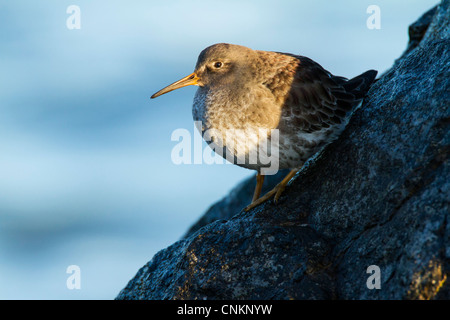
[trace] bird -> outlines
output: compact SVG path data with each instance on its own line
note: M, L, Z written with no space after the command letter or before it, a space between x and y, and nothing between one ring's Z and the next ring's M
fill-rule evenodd
M177 89L191 85L198 86L193 100L192 115L203 138L216 153L239 166L256 171L256 185L251 203L243 209L249 211L273 197L275 204L290 181L307 161L339 137L375 80L377 74L377 70L369 70L351 79L334 75L325 69L320 64L305 56L273 51L256 50L240 45L224 43L217 43L202 50L198 57L194 72L167 86L152 95L152 99ZM281 169L290 169L289 173L271 190L261 197L261 192L265 176L274 173ZM276 165L267 161L272 159ZM274 172L269 170L273 166Z

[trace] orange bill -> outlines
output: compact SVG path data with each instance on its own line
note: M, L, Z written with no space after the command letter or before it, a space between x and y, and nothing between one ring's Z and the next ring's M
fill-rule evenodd
M152 99L174 90L187 86L192 85L198 85L197 83L198 79L199 79L195 73L193 73L171 84L152 95L151 98Z

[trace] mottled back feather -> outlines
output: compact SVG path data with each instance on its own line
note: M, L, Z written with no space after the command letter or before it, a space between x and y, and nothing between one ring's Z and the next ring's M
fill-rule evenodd
M283 99L283 117L294 117L289 120L300 130L309 133L343 123L348 116L360 103L376 76L376 71L370 70L350 80L343 77L334 76L314 61L306 57L290 54L274 52L270 54L284 55L291 58L289 62L275 74L262 83L273 92L274 96ZM265 56L268 52L260 52Z

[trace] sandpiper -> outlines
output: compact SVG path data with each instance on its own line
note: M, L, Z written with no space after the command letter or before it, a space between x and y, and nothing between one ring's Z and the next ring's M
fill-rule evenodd
M206 48L199 55L194 72L157 92L150 98L155 98L172 90L191 85L198 86L193 105L193 118L202 124L200 130L202 135L208 132L207 141L214 150L223 156L230 155L234 164L257 171L256 178L257 182L252 202L245 210L249 210L274 196L274 201L277 201L288 183L307 160L337 138L344 129L354 111L359 105L375 79L378 71L370 70L350 80L343 77L333 75L308 57L286 53L254 50L243 46L223 43L219 43ZM292 169L289 173L275 188L262 197L260 196L265 174L264 170L269 164L261 159L276 151L278 155L277 164L278 169ZM251 159L250 154L254 154L256 149L257 159ZM269 143L271 147L261 148L261 145Z

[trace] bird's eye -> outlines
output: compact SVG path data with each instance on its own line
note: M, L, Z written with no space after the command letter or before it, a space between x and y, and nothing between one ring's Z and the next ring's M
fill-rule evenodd
M217 68L221 68L223 64L221 63L223 62L215 62L214 67Z

